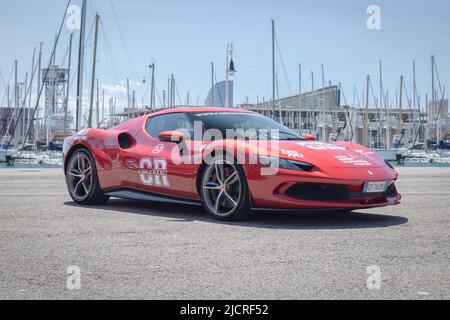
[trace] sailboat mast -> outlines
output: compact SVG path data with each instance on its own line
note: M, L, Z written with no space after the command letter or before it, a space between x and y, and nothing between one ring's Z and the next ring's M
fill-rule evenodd
M64 137L68 136L67 135L67 131L68 123L67 124L68 118L68 106L69 102L70 84L71 64L72 55L72 51L73 33L70 34L69 47L68 65L68 69L67 76L68 76L67 83L66 98L64 110Z
M28 93L26 89L28 86L28 73L26 73L25 76L25 80L23 84L22 85L20 103L21 111L22 117L21 115L22 124L20 128L21 139L24 145L26 144L25 138L26 132L26 113L24 109L25 107L26 109L27 92Z
M379 91L380 89L379 96L379 104L380 110L382 109L383 105L383 73L382 62L380 59L379 64Z
M310 105L309 104L308 108L310 125L310 130L315 130L316 128L316 121L315 112L312 108L314 107ZM311 71L311 92L315 91L314 90L314 73L315 72Z
M126 81L127 91L127 105L128 111L131 107L130 92L130 87L129 80L127 77Z
M364 145L367 147L369 147L369 101L369 91L370 79L370 75L367 75L366 87L365 102L365 114L364 133Z
M275 59L275 26L273 18L271 21L272 29L272 111L274 118L275 116L275 110L276 90L276 78ZM281 119L281 114L280 112L279 118Z
M93 123L93 119L94 97L95 88L96 60L97 52L98 34L99 20L99 16L100 15L96 14L95 19L95 33L94 37L93 56L92 66L91 83L90 102L90 106L88 122L88 127L92 129Z
M425 109L427 113L427 124L425 127L425 149L429 148L428 147L429 134L430 126L429 127L430 121L430 115L429 102L428 93L426 93L425 98Z
M99 85L99 81L97 77L96 82L96 128L99 128L100 126L100 108Z
M384 141L382 140L383 130L382 116L383 104L383 77L382 60L380 60L379 63L379 101L378 105L379 107L378 111L379 125L379 130L381 141Z
M302 103L301 99L302 95L302 66L303 65L299 64L299 125L298 123L299 132L299 134L303 126L302 125Z
M11 107L11 103L10 90L10 86L8 83L7 88L7 107L9 108Z
M171 108L171 80L169 76L168 80L167 93L167 104L168 108Z
M176 84L174 76L174 74L172 74L171 77L171 100L172 106L170 107L174 108L176 105L175 89Z
M400 81L400 94L399 107L398 120L397 135L401 136L402 132L402 128L403 126L402 122L403 104L403 92L404 78L402 74Z
M322 140L324 141L328 141L326 124L325 113L325 104L322 98L321 100L320 98L319 103L320 104L322 111ZM321 64L321 68L322 84L322 92L324 91L325 85L325 77L324 66L325 65Z
M230 73L229 62L230 64L229 57L230 53L232 50L233 43L228 43L227 46L226 60L225 73L226 71L225 80L225 108L228 108L229 106L229 79Z
M105 118L105 92L102 88L102 115L101 122L102 124Z
M82 95L83 95L83 78L84 62L85 40L86 15L86 10L87 0L83 0L82 6L81 19L81 25L79 45L78 65L77 86L77 92L76 115L76 129L77 133L80 129L81 123Z
M40 129L39 120L40 99L39 91L41 87L41 77L42 57L42 48L43 44L44 43L40 42L40 46L38 58L38 68L37 89L37 97L36 106L35 111L36 109L35 124L35 129L34 127L35 133L35 141L38 141L39 137L39 133Z
M213 107L215 106L215 92L214 69L214 62L211 62L211 95L211 101L210 106Z
M413 127L412 132L413 130L413 135L414 139L413 144L415 144L416 130L416 103L417 95L416 76L416 63L414 59L413 64L413 107L412 105L413 111ZM420 108L419 110L419 120L420 118ZM419 121L419 126L420 124L420 119Z
M35 66L36 50L36 46L33 51L32 63L31 72L32 77L30 81L29 98L27 113L27 124L26 129L28 132L28 130L31 125L31 109L32 91L33 87L32 85L34 72Z
M413 64L413 106L415 109L416 105L417 92L416 77L416 62L414 59Z
M166 109L166 90L162 90L162 109Z
M14 62L14 75L15 73L14 80L14 114L13 118L15 122L16 118L16 111L18 111L18 69L18 62L16 59ZM16 136L15 132L14 131L14 136ZM17 143L17 140L16 141Z
M431 128L434 124L434 120L435 100L436 95L435 90L435 67L434 69L435 62L435 58L434 54L431 58L431 67L432 83L431 102L431 106L429 109L429 122L428 127L429 125L429 131L431 131Z

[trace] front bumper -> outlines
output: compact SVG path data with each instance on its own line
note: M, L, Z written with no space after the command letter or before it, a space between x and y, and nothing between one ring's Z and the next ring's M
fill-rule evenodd
M364 172L352 169L348 170L334 170L333 175L322 171L312 172L302 172L294 173L288 170L280 170L276 176L264 177L259 175L257 179L248 178L253 207L257 208L292 209L363 209L400 204L401 196L397 191L394 184L397 178L397 173L388 167L371 169L372 176L363 176ZM362 192L364 183L370 181L390 181L390 186L386 192L373 194ZM255 172L249 172L253 177L257 177Z

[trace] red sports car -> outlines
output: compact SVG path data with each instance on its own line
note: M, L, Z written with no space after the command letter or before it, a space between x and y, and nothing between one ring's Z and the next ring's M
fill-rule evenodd
M398 177L396 170L388 163L366 147L349 142L324 143L315 141L315 137L307 135L303 136L276 122L259 114L244 110L235 109L195 107L171 109L149 114L130 120L108 130L86 129L66 139L63 147L65 176L70 195L76 203L85 205L102 204L112 197L186 204L202 204L208 213L220 220L240 219L250 212L257 210L333 210L346 211L399 204L401 197L394 184Z

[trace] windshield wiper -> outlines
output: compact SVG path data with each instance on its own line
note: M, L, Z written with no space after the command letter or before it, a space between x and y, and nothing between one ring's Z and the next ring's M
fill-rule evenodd
M300 136L298 136L288 132L280 132L280 136L282 134L287 135L289 136L284 139L281 139L281 137L278 138L281 140L286 140L290 141L305 140Z
M287 138L283 140L294 141L303 141L304 139L300 137L293 137L291 138Z

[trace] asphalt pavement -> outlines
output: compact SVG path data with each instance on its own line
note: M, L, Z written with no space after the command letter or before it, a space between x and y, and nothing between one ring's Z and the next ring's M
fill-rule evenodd
M226 223L212 220L202 208L114 199L100 207L81 207L74 204L67 193L62 171L58 169L0 169L0 299L306 299L450 299L450 168L400 168L399 192L404 195L400 206L358 211L350 214L334 213L289 214L277 212L259 213L249 221Z

